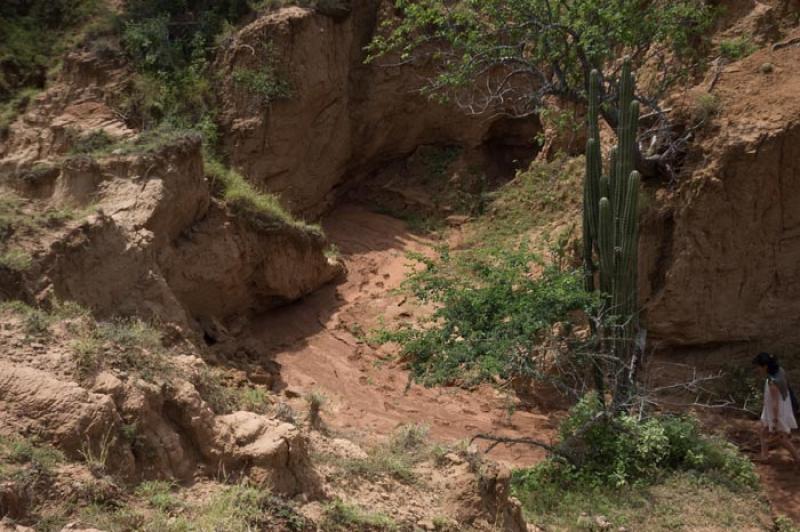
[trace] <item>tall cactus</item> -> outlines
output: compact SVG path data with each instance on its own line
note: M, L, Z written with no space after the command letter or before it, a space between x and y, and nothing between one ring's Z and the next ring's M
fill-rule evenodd
M601 331L602 343L618 363L618 368L612 368L617 378L614 398L617 405L626 398L632 384L630 367L634 364L634 341L638 328L638 296L637 285L639 221L638 201L640 176L635 170L636 140L639 117L639 103L633 99L635 87L630 60L626 58L623 65L619 91L619 125L617 133L618 144L612 151L608 176L603 176L598 122L600 83L599 73L592 71L589 82L588 135L586 154L586 172L584 186L584 260L587 291L595 291L595 254L599 263L600 292L604 295L604 315L607 321Z

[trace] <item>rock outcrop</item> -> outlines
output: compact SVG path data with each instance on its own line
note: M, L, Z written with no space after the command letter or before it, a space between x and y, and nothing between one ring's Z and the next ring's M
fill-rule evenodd
M366 50L380 19L391 16L390 2L370 0L354 3L348 17L333 17L307 9L292 7L262 16L236 33L219 53L215 66L222 76L220 88L224 145L233 165L250 179L279 194L293 211L317 213L333 202L337 189L364 177L389 161L409 155L419 146L433 144L457 145L483 155L484 160L503 158L504 151L527 155L521 159L532 160L538 149L531 130L542 131L537 118L521 120L469 116L454 106L436 103L419 93L422 71L417 67L392 68L378 64L365 64ZM276 95L271 100L242 81L245 72L262 72L267 69L286 85L287 96Z
M794 46L768 48L723 69L713 93L719 98L719 112L688 163L695 170L667 205L650 214L642 235L641 286L646 303L646 323L651 335L664 346L706 346L742 342L747 349L777 349L800 342L800 211L800 153L796 148L800 143L800 47ZM697 105L694 93L688 105ZM786 40L800 36L797 32Z
M212 198L204 173L199 140L187 137L157 150L138 155L112 156L97 160L87 157L68 158L51 178L49 204L64 208L96 210L84 222L72 225L65 233L35 255L34 265L27 274L35 298L42 299L53 295L62 300L73 300L91 309L100 317L120 314L144 316L190 328L196 324L264 310L303 296L331 279L338 270L324 255L326 241L320 233L276 218L274 224L255 226L246 219L229 212L223 204Z

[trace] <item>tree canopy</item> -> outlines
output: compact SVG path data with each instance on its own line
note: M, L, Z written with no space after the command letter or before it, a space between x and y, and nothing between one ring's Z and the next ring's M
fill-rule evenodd
M649 71L658 72L640 86L637 98L646 106L658 112L657 101L672 84L696 64L705 34L712 23L712 11L703 0L396 0L395 17L389 18L370 46L370 59L397 60L400 64L419 63L434 67L423 90L434 96L450 98L470 113L499 112L522 116L539 111L549 96L581 104L586 103L589 74L594 68L601 74L601 115L611 127L617 126L616 103L620 60L623 55L630 55L634 68L649 65Z

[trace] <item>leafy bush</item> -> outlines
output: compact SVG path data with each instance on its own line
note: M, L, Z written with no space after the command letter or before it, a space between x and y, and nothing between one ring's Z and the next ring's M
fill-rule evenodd
M68 36L79 28L97 11L99 2L95 0L31 0L23 1L0 2L0 103L7 101L24 88L43 88L47 71L63 51L68 43Z
M233 72L233 82L242 87L259 98L262 104L267 105L277 99L288 97L290 93L290 87L287 81L279 77L273 67L267 67L262 70L244 69L238 69Z
M568 323L571 312L590 308L595 300L584 292L579 273L546 265L540 278L533 279L530 273L532 264L541 264L540 259L523 246L516 249L501 249L453 255L444 249L437 261L421 255L412 256L426 267L411 275L405 284L420 301L434 303L437 307L430 321L421 327L406 326L395 331L385 331L382 339L399 342L415 376L425 384L457 383L471 385L498 375L504 378L516 376L539 377L535 348L556 322Z
M750 55L757 50L757 46L746 37L738 37L723 41L719 44L720 54L722 57L731 61L736 61L744 58Z
M208 69L208 61L218 36L251 10L246 0L224 0L216 2L208 0L130 0L122 22L121 40L124 50L137 72L129 90L116 102L133 125L146 129L156 127L166 122L179 129L196 128L215 114L214 101Z
M642 419L632 414L620 414L610 418L594 393L585 395L572 410L561 426L561 448L571 461L552 459L532 469L518 472L516 476L517 485L529 490L542 483L555 483L567 486L622 486L639 483L653 483L666 473L678 471L694 471L734 489L751 489L756 487L758 480L750 461L740 455L734 446L720 439L703 435L695 419L683 416L649 416Z

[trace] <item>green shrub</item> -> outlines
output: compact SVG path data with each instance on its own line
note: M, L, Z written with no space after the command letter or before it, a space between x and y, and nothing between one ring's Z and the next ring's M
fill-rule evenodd
M0 103L8 101L23 89L40 89L44 87L48 69L52 67L69 44L71 35L78 30L97 12L99 2L95 0L29 0L25 1L0 2Z
M521 486L532 479L537 485L543 481L584 486L618 486L655 482L666 473L676 471L695 471L734 489L754 489L758 481L751 463L730 444L719 439L703 435L695 419L683 416L646 416L642 418L627 413L609 417L594 392L583 397L572 409L560 428L561 447L571 459L567 461L549 460L544 465L516 474Z
M750 55L757 50L758 47L749 39L745 37L737 37L732 39L722 41L719 46L720 54L722 57L731 61L736 61L744 58Z
M267 105L278 99L288 97L291 91L289 83L279 77L274 68L267 66L263 70L243 69L238 69L234 71L233 76L234 83L240 86L252 94L256 95L260 100L262 104Z
M397 341L415 376L425 384L457 383L471 385L499 375L504 378L519 376L540 378L535 352L537 342L543 340L556 322L568 322L572 311L587 309L593 305L593 298L583 290L582 280L578 272L546 266L540 278L532 278L530 273L532 264L541 264L541 260L524 246L514 249L483 250L455 255L444 249L437 260L413 254L426 268L411 275L404 284L419 300L437 305L430 321L420 326L406 326L394 331L384 331L381 340Z

